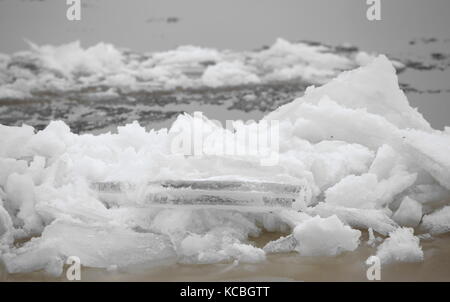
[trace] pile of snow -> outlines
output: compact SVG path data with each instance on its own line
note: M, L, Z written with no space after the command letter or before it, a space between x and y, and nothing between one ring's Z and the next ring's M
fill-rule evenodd
M302 255L307 256L334 256L346 251L353 251L358 247L361 234L360 230L354 230L341 222L337 216L334 215L327 218L322 218L318 216L312 218L298 225L293 231L293 235L297 242L296 250Z
M395 262L419 262L423 260L423 252L420 246L420 240L414 234L413 229L409 228L398 228L398 229L390 233L388 237L384 242L378 246L376 256L379 257L381 264L387 264Z
M17 99L32 98L33 94L45 91L56 92L79 91L88 88L105 86L118 91L165 90L165 89L234 86L296 80L314 84L323 84L343 70L347 70L362 65L357 53L337 53L329 46L307 44L302 42L292 43L279 38L272 46L267 49L251 52L221 51L214 49L192 46L181 46L171 51L139 54L117 48L112 44L102 43L83 49L78 41L58 46L47 45L39 46L29 42L30 50L0 56L0 99ZM373 56L367 55L366 63L372 60Z
M84 73L88 74L101 73L101 74L110 73L121 70L124 66L124 58L121 52L112 45L110 44L100 43L86 49L82 49L79 41L74 42L56 47L50 45L38 46L30 42L29 42L32 52L36 54L44 67L55 70L69 77L74 74L79 73Z
M427 231L432 234L441 234L445 233L450 232L450 206L445 206L445 207L430 214L423 217L422 227Z
M59 121L51 122L44 130L38 131L29 126L14 127L0 126L0 246L1 258L9 272L45 270L56 275L60 272L65 259L70 256L79 256L83 265L108 268L146 267L166 263L212 263L226 261L255 262L264 261L266 253L298 251L300 255L333 255L357 249L361 232L352 227L391 236L379 247L377 254L384 262L422 260L422 252L413 231L399 226L417 226L425 214L418 229L424 229L432 234L448 232L450 227L448 206L439 210L450 201L450 166L449 162L450 132L433 130L415 109L411 108L399 87L394 68L386 57L380 56L366 66L345 73L320 88L309 87L305 95L269 114L261 123L273 120L279 121L279 145L276 163L262 166L263 153L227 154L206 153L192 157L191 148L173 151L173 143L182 133L189 143L201 138L209 152L225 142L236 141L239 148L245 148L249 142L241 138L253 131L255 124L235 123L234 129L226 129L202 116L180 115L170 129L147 131L137 123L121 126L116 133L78 135L71 132L67 125ZM182 178L188 180L237 180L301 185L302 189L291 209L270 213L227 211L215 209L166 209L147 207L139 194L127 196L113 206L105 203L90 185L95 182L128 182L143 184L152 181ZM211 51L182 48L183 57L177 53L153 55L152 59L176 69L204 57L215 59L225 54ZM255 247L249 239L265 231L294 232L261 248ZM279 46L260 52L278 61L284 58L277 56ZM210 71L208 80L222 82L220 69ZM97 67L107 74L119 65L106 64ZM239 72L237 62L230 73L246 79L248 74ZM291 63L300 62L291 54L285 58ZM19 240L26 241L20 247L13 244ZM112 50L110 60L119 58ZM52 63L53 69L59 68L57 60ZM95 57L95 48L88 55Z

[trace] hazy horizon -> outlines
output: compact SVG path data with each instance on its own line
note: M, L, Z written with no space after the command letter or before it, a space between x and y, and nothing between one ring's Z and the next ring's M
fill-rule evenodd
M267 44L272 44L277 37L293 40L305 39L334 44L350 43L371 51L386 52L403 47L410 39L425 37L448 38L450 1L442 0L423 1L413 0L382 1L382 21L370 22L366 19L366 1L356 0L312 0L302 1L288 0L274 1L266 0L230 1L200 0L183 1L171 0L132 0L128 1L112 0L98 0L82 1L82 21L67 21L66 16L67 5L65 1L54 0L26 1L0 0L0 52L10 53L28 48L23 39L29 39L38 44L62 44L79 39L85 48L101 41L142 52L172 49L178 45L191 44L223 49L228 48L240 50L254 49Z

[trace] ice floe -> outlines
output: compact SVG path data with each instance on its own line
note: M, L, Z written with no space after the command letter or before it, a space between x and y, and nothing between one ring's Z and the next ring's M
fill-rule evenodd
M28 42L30 49L9 55L1 55L0 60L0 99L31 99L43 92L50 93L81 91L91 91L95 88L110 87L112 93L122 92L164 90L176 88L193 88L234 86L291 81L301 81L311 84L323 84L343 70L347 70L371 61L372 55L365 54L365 59L361 60L359 52L336 52L329 46L303 42L292 43L280 38L270 47L256 51L241 52L228 50L220 51L215 49L186 45L170 51L138 54L125 49L120 49L111 44L101 43L83 49L78 41L58 46L48 45L41 46Z

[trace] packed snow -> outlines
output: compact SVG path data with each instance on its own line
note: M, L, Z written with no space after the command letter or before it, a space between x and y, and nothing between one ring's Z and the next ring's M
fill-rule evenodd
M423 256L418 235L422 233L441 234L450 231L449 209L450 193L450 132L433 130L417 110L409 106L407 99L399 87L395 68L385 56L365 59L365 66L343 73L329 83L317 88L310 86L303 96L267 115L261 122L279 121L279 138L278 161L273 165L260 165L266 153L228 154L205 153L197 157L182 149L172 153L173 141L184 134L190 142L196 135L222 142L252 131L254 124L235 123L232 131L201 116L180 115L171 128L147 131L137 122L117 127L117 133L76 135L62 121L51 122L44 130L38 131L29 126L11 127L0 125L0 257L9 273L43 270L54 275L59 275L68 256L78 256L84 266L125 270L177 263L264 262L268 253L296 253L298 257L311 256L333 257L342 253L350 253L358 248L362 231L369 230L373 247L384 236L389 236L377 248L376 255L386 264L398 261L421 261ZM243 66L236 54L186 46L171 52L153 54L142 63L131 53L124 64L124 54L105 44L84 50L77 43L58 48L33 46L33 50L20 55L41 67L20 76L42 80L59 75L62 85L75 82L110 81L115 77L114 70L128 68L130 79L114 79L119 83L133 84L137 75L134 70L165 83L191 83L180 68L197 68L205 60L214 61L198 79L213 86L262 81L269 78L330 76L354 63L347 59L324 53L313 47L279 40L274 46L255 54L247 54L249 63ZM92 187L92 183L112 182L133 183L144 187L149 182L169 179L267 182L302 186L290 209L274 209L270 212L214 209L151 207L139 194L126 196L112 204L106 203ZM284 237L259 248L251 241L264 231L286 233ZM24 73L23 68L10 62L9 69ZM302 56L308 56L310 64L305 70ZM237 139L238 147L244 147L249 141ZM66 52L80 54L73 58L66 60ZM18 53L1 61L17 60ZM210 141L209 148L217 146Z

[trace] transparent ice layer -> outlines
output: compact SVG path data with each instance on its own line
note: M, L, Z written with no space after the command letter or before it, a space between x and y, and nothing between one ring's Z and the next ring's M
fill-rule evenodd
M212 208L223 207L226 209L236 209L249 207L254 208L248 210L269 210L279 208L293 208L293 204L301 197L300 192L304 189L302 186L277 183L221 180L223 181L203 180L168 180L164 181L154 181L141 185L137 185L129 183L115 182L98 182L91 185L93 189L99 192L99 199L109 204L115 204L134 203L140 206L162 206L166 207L175 206L196 206L200 208L214 207Z

